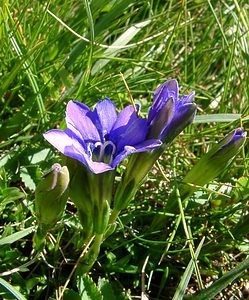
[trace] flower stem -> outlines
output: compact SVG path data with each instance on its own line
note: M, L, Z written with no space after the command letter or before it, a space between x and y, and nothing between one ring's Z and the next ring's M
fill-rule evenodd
M98 257L100 249L100 247L103 241L104 235L102 234L97 234L96 233L95 238L93 243L86 254L83 258L78 267L77 274L78 275L82 275L88 273L96 261Z
M109 224L113 224L117 218L120 212L121 211L114 208L112 211L112 212L109 219Z
M152 152L146 152L134 154L129 161L126 171L123 176L121 181L118 186L114 198L114 210L119 211L126 209L128 205L145 179L148 173L159 156L160 156L164 149L162 146L160 149L157 149L151 153Z

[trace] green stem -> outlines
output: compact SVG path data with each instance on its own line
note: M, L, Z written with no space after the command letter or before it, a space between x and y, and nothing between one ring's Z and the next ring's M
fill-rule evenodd
M96 261L98 257L100 251L100 247L103 241L104 236L102 235L104 234L96 234L94 241L87 253L83 258L78 267L77 274L77 275L81 275L85 274L89 272Z
M42 251L45 246L46 242L47 228L42 227L42 225L39 225L37 228L33 238L33 246L36 251Z
M162 146L160 149L153 152L147 152L135 154L132 156L129 162L125 173L122 178L122 179L117 188L114 198L114 208L116 211L120 211L126 208L132 199L135 195L138 189L143 183L146 176L158 158L162 154Z
M121 211L114 208L112 211L112 212L109 219L109 224L113 224L117 218L120 212Z

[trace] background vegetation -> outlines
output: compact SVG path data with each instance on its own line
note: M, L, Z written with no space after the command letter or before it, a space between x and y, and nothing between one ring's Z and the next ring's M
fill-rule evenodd
M90 278L75 281L71 279L64 294L64 299L135 299L146 294L153 299L180 299L184 295L174 294L183 274L188 287L182 291L190 295L210 285L241 262L245 262L249 251L248 232L248 164L245 148L215 182L195 193L189 206L184 212L189 237L193 240L198 261L187 275L185 271L191 259L188 240L178 217L173 215L168 223L160 222L160 216L166 213L164 207L172 187L209 148L213 141L217 141L234 128L248 125L249 82L249 10L248 1L156 0L115 0L53 1L5 0L0 3L0 36L1 58L0 113L1 117L0 132L0 235L0 291L5 297L35 299L58 299L61 287L65 285L71 271L82 251L80 240L80 225L73 204L69 202L65 216L48 238L48 245L42 256L37 257L32 248L32 238L35 222L33 202L34 190L44 171L61 158L42 137L42 133L51 128L63 128L65 105L70 98L81 101L92 107L98 100L108 96L120 109L130 101L120 73L122 73L136 102L142 104L142 113L146 113L152 101L152 94L157 85L171 78L177 78L182 88L181 94L195 90L199 116L194 124L184 131L155 166L147 180L127 211L120 216L116 233L105 241L99 258L90 275L99 287L94 285ZM201 299L211 299L238 276L237 282L217 295L215 299L240 299L248 293L248 273L242 271L248 267L248 263L225 280L214 293Z

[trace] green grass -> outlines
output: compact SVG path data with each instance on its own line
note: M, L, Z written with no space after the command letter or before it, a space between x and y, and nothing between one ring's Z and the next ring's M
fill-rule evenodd
M227 276L219 287L223 288L239 276L248 281L248 272L243 272L248 266L245 260L248 254L248 159L246 147L223 173L205 188L196 192L181 216L171 216L166 223L152 221L165 214L165 203L174 185L209 148L213 141L217 141L234 128L241 126L248 127L249 93L249 28L248 5L246 0L216 1L191 0L187 1L132 0L52 1L5 0L0 3L0 45L1 51L0 122L0 262L0 292L13 289L27 299L54 299L58 298L59 287L65 285L71 271L82 251L80 240L80 225L74 205L69 201L65 215L48 237L48 245L43 256L36 257L32 247L32 229L35 224L33 201L35 188L45 170L61 158L42 137L42 133L51 128L64 128L64 110L68 100L75 99L93 107L100 98L109 97L120 109L130 102L121 74L122 73L136 102L142 104L142 113L146 113L152 101L152 93L159 84L170 78L177 78L182 87L181 94L195 90L199 120L184 131L161 158L127 210L119 216L116 232L104 242L99 258L90 275L98 285L97 289L89 278L77 282L71 277L64 299L79 299L76 294L88 287L91 291L88 299L97 299L99 290L108 299L133 299L144 291L153 299L172 299L178 286L197 292L239 264L239 271ZM185 294L178 288L176 296Z

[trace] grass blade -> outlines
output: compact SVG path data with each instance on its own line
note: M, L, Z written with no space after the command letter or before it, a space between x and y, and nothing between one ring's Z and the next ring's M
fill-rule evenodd
M151 20L147 20L134 25L133 25L120 36L112 45L113 46L122 46L128 44L133 37L138 33L140 32L140 30L150 24ZM99 71L109 62L108 58L112 58L116 56L122 49L117 49L109 48L111 49L107 49L104 53L103 56L104 56L108 59L101 59L96 62L93 67L91 73L93 77L98 71Z
M188 298L188 299L199 300L214 299L214 297L231 283L241 276L244 271L249 268L249 258L247 258L236 267L232 270L226 273L211 286L205 290L201 291L199 295Z
M17 241L30 234L34 229L34 227L32 226L23 230L10 235L1 239L0 240L0 246L2 246L8 244L12 244L12 243Z
M17 290L6 281L5 280L0 278L0 290L1 296L3 292L6 295L2 295L5 296L9 295L5 299L9 298L9 296L13 296L18 300L26 300L26 298Z
M183 297L188 284L193 272L194 267L194 263L193 259L191 259L184 273L178 286L174 295L173 300L181 300ZM203 245L205 238L206 237L203 237L195 252L194 258L196 261L198 257L201 249Z
M204 123L219 122L217 123L232 122L238 120L241 118L241 114L223 113L219 114L215 114L197 115L195 118L193 123Z

